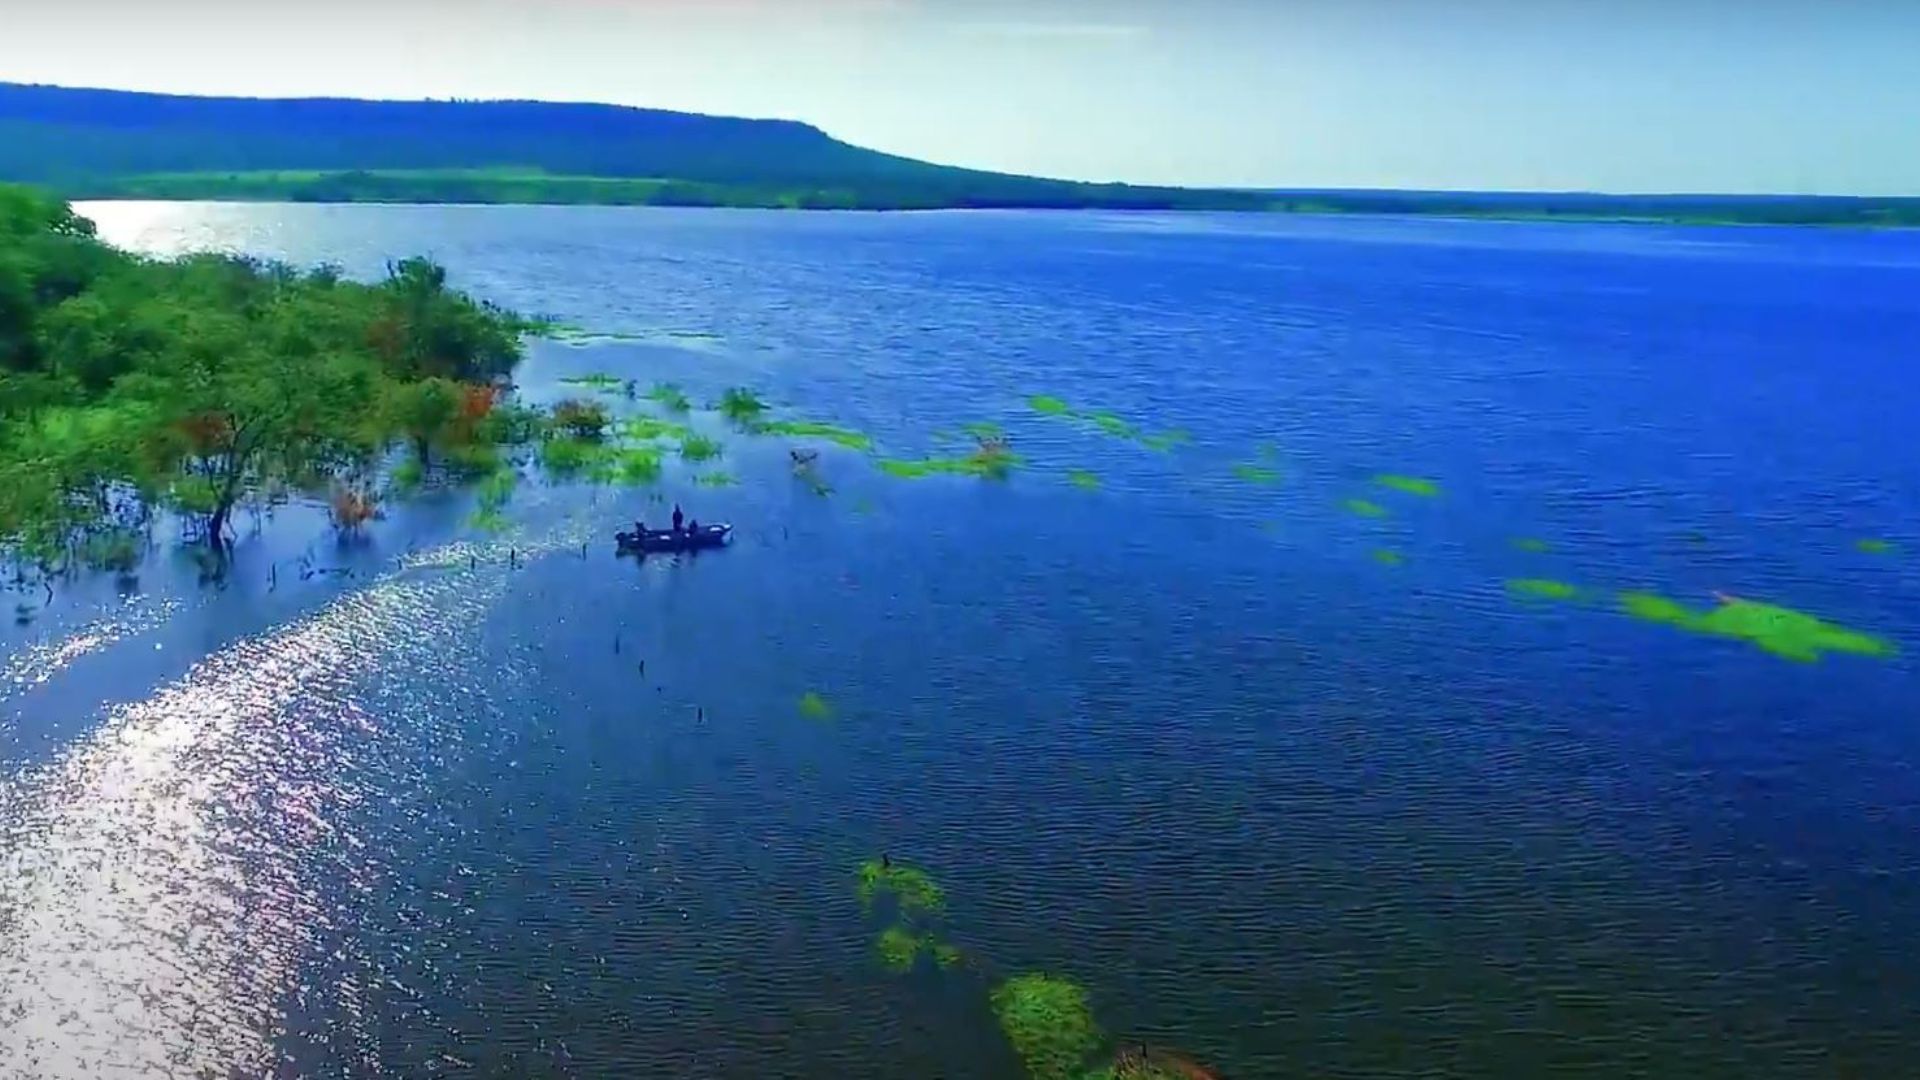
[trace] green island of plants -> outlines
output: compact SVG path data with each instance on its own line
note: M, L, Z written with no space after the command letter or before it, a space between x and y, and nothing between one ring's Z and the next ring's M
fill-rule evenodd
M876 465L884 474L903 479L920 479L937 476L964 476L997 480L1007 478L1020 463L1020 458L999 442L983 442L976 450L963 456L911 460L903 459L882 459Z
M1566 602L1579 599L1582 595L1582 589L1564 581L1536 578L1510 579L1506 584L1507 590L1514 596L1529 599Z
M755 434L824 440L854 451L869 452L873 447L873 439L864 433L831 424L803 421L764 421L755 427Z
M613 375L602 373L591 373L583 375L562 377L558 381L565 385L584 387L606 393L618 393L626 384L625 380Z
M1186 431L1179 429L1173 429L1163 432L1141 436L1139 442L1148 449L1160 453L1167 453L1191 442L1191 436Z
M1359 516L1369 518L1383 518L1389 516L1389 512L1383 505L1364 499L1353 498L1343 501L1342 506L1348 511Z
M1029 407L1035 412L1047 416L1065 417L1074 415L1074 411L1068 403L1062 399L1049 395L1034 395L1028 398Z
M990 1002L998 1023L1033 1080L1079 1080L1089 1069L1089 1061L1102 1045L1103 1036L1095 1020L1084 988L1069 979L1041 973L1014 976L991 992Z
M1854 545L1856 550L1864 554L1881 555L1893 554L1898 548L1892 542L1882 539L1869 538L1858 540Z
M683 414L691 411L691 401L678 385L668 382L657 382L646 392L646 397L670 413Z
M691 463L703 463L719 457L723 450L722 445L716 440L703 435L689 432L679 436L679 453L682 459Z
M1281 475L1278 470L1265 465L1250 463L1241 463L1233 466L1233 473L1236 478L1244 482L1260 486L1275 486L1281 481Z
M1380 473L1373 478L1375 484L1402 493L1425 498L1437 497L1442 493L1439 484L1431 480L1398 474Z
M1100 478L1090 470L1076 468L1067 470L1066 477L1068 482L1075 487L1087 491L1098 491L1102 486Z
M809 690L799 698L798 708L801 715L809 720L824 721L832 719L834 712L831 706L822 695L815 691Z
M714 407L729 421L740 427L753 428L759 425L761 418L768 409L768 405L752 391L741 387L727 389Z
M1891 657L1896 650L1890 641L1833 624L1806 613L1778 605L1727 597L1714 608L1696 609L1655 593L1626 591L1619 599L1622 611L1635 618L1669 625L1689 632L1744 641L1774 655L1800 663L1816 662L1830 652L1877 658Z

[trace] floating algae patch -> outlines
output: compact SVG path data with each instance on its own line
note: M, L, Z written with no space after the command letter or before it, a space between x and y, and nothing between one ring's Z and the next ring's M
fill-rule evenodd
M1441 489L1437 483L1431 480L1398 474L1383 473L1375 475L1373 479L1375 484L1403 493L1425 498L1433 498L1440 495Z
M1265 465L1250 463L1235 464L1232 470L1235 477L1245 482L1261 486L1275 486L1281 481L1281 475L1278 470Z
M1178 428L1165 432L1142 436L1140 440L1141 444L1150 450L1161 453L1166 453L1191 442L1191 436L1185 431Z
M625 380L613 375L602 373L593 373L585 375L562 377L557 381L566 385L586 387L597 391L611 393L620 391L625 386Z
M696 475L692 481L699 486L711 488L724 488L736 486L738 482L736 478L727 472L712 472Z
M658 481L662 471L660 450L650 447L608 448L589 474L595 480L629 486L643 486Z
M1510 545L1517 550L1529 553L1544 553L1549 550L1549 546L1544 540L1533 537L1519 537L1511 540Z
M1098 411L1086 414L1085 418L1092 423L1103 433L1116 438L1131 439L1137 437L1137 429L1122 417L1107 411Z
M769 406L755 394L747 388L735 387L725 392L716 407L729 421L745 426L756 425Z
M1399 552L1389 549L1376 549L1370 554L1375 561L1386 566L1395 567L1403 565L1406 558Z
M624 438L640 441L648 441L666 439L685 439L693 434L692 429L683 423L643 416L624 419L619 426L619 434Z
M1028 398L1028 406L1034 411L1043 415L1052 416L1073 416L1073 410L1063 399L1048 395L1034 395Z
M963 959L962 951L951 943L935 942L932 946L932 954L937 966L943 969L951 968Z
M990 998L995 1017L1033 1080L1073 1080L1083 1074L1089 1057L1097 1050L1103 1038L1095 1022L1084 989L1069 979L1045 974L1027 974L1014 977L994 990Z
M1827 622L1809 614L1775 604L1731 598L1710 609L1694 609L1669 598L1646 592L1630 592L1620 595L1621 608L1631 616L1676 627L1691 632L1745 641L1773 655L1798 662L1815 662L1832 653L1884 658L1895 654L1895 647L1887 640Z
M1882 539L1861 539L1854 544L1856 550L1862 553L1877 555L1886 555L1894 553L1897 549L1893 543Z
M670 382L655 382L645 396L671 413L685 413L691 410L691 401L678 385Z
M1000 446L984 446L973 453L959 457L910 460L902 459L881 459L876 466L887 475L904 479L921 479L936 476L969 476L988 479L1005 479L1020 462L1020 458Z
M572 477L588 470L600 455L603 449L600 445L586 440L570 438L553 438L545 441L539 446L538 459L541 467L554 476L563 479Z
M1564 581L1535 578L1523 578L1506 581L1506 588L1510 594L1523 598L1564 602L1578 599L1582 594L1582 589Z
M808 691L799 698L798 706L800 714L807 719L818 721L827 721L833 718L833 709L823 696L814 691Z
M720 456L722 452L722 444L709 437L688 432L679 438L679 453L683 460L694 463L710 461Z
M864 433L831 424L802 421L772 421L758 425L755 430L757 434L826 440L851 450L867 452L873 448L873 439Z
M896 925L882 930L876 940L876 950L884 967L893 974L905 974L911 971L922 949L928 942L904 926Z
M945 910L944 890L919 868L893 863L884 856L865 862L859 867L857 889L862 905L870 909L882 897L891 897L902 915L938 915Z
M1099 490L1102 486L1099 477L1088 469L1069 469L1066 476L1069 483L1082 490L1093 491Z
M1342 505L1346 510L1361 517L1374 518L1383 518L1389 516L1389 511L1379 504L1365 499L1353 498L1344 501Z

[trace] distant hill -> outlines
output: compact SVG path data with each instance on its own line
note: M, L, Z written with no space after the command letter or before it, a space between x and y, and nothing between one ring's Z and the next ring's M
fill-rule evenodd
M338 201L655 202L703 205L890 207L1098 207L1154 209L1263 209L1268 201L1255 193L1071 182L948 167L854 147L798 122L740 119L606 105L515 101L389 101L194 97L0 83L0 179L43 184L71 197L262 198Z
M42 184L69 198L230 199L342 202L463 202L887 209L1002 208L1282 211L1556 220L1920 226L1920 198L1598 194L1296 189L1256 191L1081 183L950 167L855 147L803 123L719 117L608 105L517 101L392 101L194 97L0 83L0 180Z

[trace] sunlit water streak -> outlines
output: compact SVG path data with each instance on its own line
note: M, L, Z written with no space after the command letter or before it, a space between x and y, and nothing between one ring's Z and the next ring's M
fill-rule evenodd
M461 640L509 580L502 555L510 546L526 559L579 542L577 530L562 528L531 542L523 534L488 545L457 544L411 557L410 567L285 628L235 643L144 700L121 706L59 758L0 787L0 1076L38 1076L261 1075L273 1068L283 1009L303 992L296 973L343 910L338 898L366 890L377 869L348 821L357 806L386 796L408 777L380 758L381 743L458 710L443 699L398 713L370 711L361 701L363 677L379 670L431 670L462 650ZM106 642L112 630L96 627L14 664L32 672ZM357 987L349 977L322 992L350 1019Z
M164 624L181 606L177 599L152 600L135 596L121 610L60 634L56 639L23 646L0 660L0 702L31 688L43 684L82 657Z

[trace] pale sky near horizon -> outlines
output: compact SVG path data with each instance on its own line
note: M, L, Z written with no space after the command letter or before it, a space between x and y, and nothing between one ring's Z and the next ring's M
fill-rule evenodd
M717 0L340 0L312 5L259 0L0 0L0 80L197 93L590 100L702 112L805 120L855 144L945 163L1061 177L1197 185L1920 194L1920 0Z

